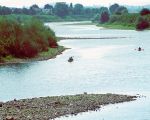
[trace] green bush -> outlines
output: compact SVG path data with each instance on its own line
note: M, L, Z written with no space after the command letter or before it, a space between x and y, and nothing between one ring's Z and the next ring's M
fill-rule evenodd
M15 19L7 17L0 17L0 57L3 56L11 55L15 57L23 58L28 57L34 57L39 54L38 53L43 51L47 51L49 47L58 47L56 39L55 34L51 29L46 26L41 22L38 20L34 18L26 20L27 21L20 21L22 22L18 23L17 19Z
M138 30L142 30L146 29L150 27L150 23L149 22L146 18L147 17L139 17L136 22L136 29Z

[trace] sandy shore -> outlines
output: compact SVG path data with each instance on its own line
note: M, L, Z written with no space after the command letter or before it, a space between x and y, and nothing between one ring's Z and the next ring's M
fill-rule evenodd
M88 94L84 93L86 94L74 95L66 96L46 97L37 98L29 99L15 100L4 103L1 102L0 105L0 120L47 120L52 119L63 116L68 115L75 115L82 112L86 112L90 110L93 111L99 109L103 105L119 103L125 102L132 101L136 99L136 96L119 95L113 94Z

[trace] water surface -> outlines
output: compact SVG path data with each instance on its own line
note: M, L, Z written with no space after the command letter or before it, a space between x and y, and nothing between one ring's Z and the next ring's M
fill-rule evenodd
M136 101L122 104L112 105L105 107L98 112L94 112L84 113L78 116L63 118L65 117L59 119L64 120L130 120L150 120L150 86L149 88L150 82L149 78L150 72L150 46L150 38L149 40L150 31L141 32L130 30L111 30L107 29L99 28L93 25L68 25L68 23L50 23L46 24L52 27L56 33L57 36L66 37L128 37L123 39L99 39L83 40L85 39L77 40L64 40L59 43L60 44L70 48L73 48L66 51L55 59L45 61L35 62L23 64L16 64L12 65L0 66L0 101L4 101L11 100L15 98L19 99L46 96L60 95L77 94L85 92L92 93L117 93L133 95L138 94L147 96L141 98ZM75 61L72 63L68 63L67 61L70 56L74 56ZM140 46L143 47L145 51L139 52L134 49Z

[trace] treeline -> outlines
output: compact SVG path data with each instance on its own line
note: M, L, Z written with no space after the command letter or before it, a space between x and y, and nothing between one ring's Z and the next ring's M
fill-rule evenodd
M48 51L49 48L55 48L58 46L57 43L56 39L55 34L50 28L45 26L43 23L38 20L34 18L30 19L30 20L19 23L16 19L14 19L11 17L0 17L0 59L9 55L18 58L28 58L35 57L39 53L43 51Z
M118 5L119 4L114 4L109 7L110 8L105 7L101 7L99 12L93 19L93 21L96 21L97 23L97 21L101 23L104 23L109 21L111 16L114 15L119 15L128 14L128 9L126 7Z
M108 9L107 7L102 7L100 8L100 12L93 18L93 22L100 22L98 23L103 24L105 23L113 25L118 25L116 24L128 27L132 27L138 30L142 30L146 29L150 27L150 10L146 8L142 9L140 13L129 13L127 8L123 6L121 6L117 4L115 4L111 5Z
M85 7L81 4L77 4L73 5L72 3L68 4L64 2L57 2L54 6L49 4L44 5L44 6L45 7L41 8L37 5L35 4L31 6L28 8L11 8L3 6L0 6L0 15L18 14L33 15L55 15L63 18L64 17L73 15L80 16L80 15L84 16L91 17L98 13L99 13L99 8L91 8Z

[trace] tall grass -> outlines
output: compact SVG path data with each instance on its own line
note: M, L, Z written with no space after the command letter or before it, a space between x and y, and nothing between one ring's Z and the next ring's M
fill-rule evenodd
M28 58L35 57L37 54L41 52L46 51L50 48L55 48L58 46L57 43L55 34L51 29L46 26L44 26L44 24L38 20L34 18L29 19L25 21L20 21L20 22L16 19L12 17L0 17L0 57L4 57L10 55L20 58Z

